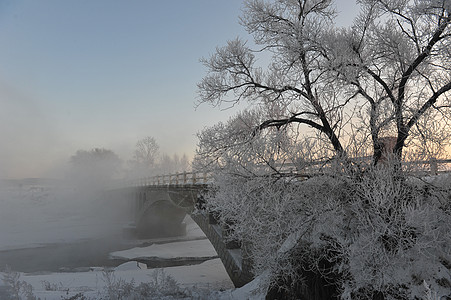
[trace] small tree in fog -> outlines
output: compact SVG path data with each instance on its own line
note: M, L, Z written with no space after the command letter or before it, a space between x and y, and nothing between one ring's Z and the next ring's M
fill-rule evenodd
M180 159L179 155L175 154L171 156L165 153L159 153L159 145L153 137L148 136L138 141L136 145L133 159L129 161L130 167L134 177L143 177L155 175L160 175L179 172L187 171L189 167L189 161L185 153Z
M102 148L95 148L89 151L85 150L78 150L70 159L71 165L72 163L71 178L78 184L94 187L102 187L110 180L119 174L122 162L114 152L110 150Z
M167 154L163 154L160 159L159 164L159 173L162 174L170 174L188 171L189 167L189 161L185 153L180 159L179 155L175 154L172 157Z
M150 168L154 167L158 157L159 146L154 138L149 136L142 139L137 142L134 154L134 159L137 164L141 165L146 168Z
M159 156L159 146L154 137L147 136L137 142L135 148L134 152L133 159L129 161L131 169L135 176L140 177L144 176L148 176L156 172Z
M189 171L190 167L190 161L187 155L184 153L180 159L179 162L179 172L185 171Z

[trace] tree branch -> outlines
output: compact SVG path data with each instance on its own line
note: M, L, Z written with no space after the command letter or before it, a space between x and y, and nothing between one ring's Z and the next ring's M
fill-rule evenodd
M398 92L398 97L396 103L396 107L401 107L403 101L405 96L405 89L407 82L412 74L421 63L429 56L432 49L435 44L443 38L441 35L449 24L450 23L450 19L448 16L442 24L440 24L425 48L410 65L407 70L403 74L399 85Z
M415 125L419 118L423 115L425 111L435 104L435 103L440 96L446 92L451 90L451 82L449 82L432 95L427 102L425 102L421 108L414 114L407 124L408 129L409 129L414 125Z
M322 132L327 134L323 126L309 119L301 118L300 118L293 116L293 117L281 119L274 119L268 120L259 125L254 133L255 135L256 131L258 131L271 127L275 127L278 129L283 126L287 125L291 123L299 123L308 125L312 127L321 131Z

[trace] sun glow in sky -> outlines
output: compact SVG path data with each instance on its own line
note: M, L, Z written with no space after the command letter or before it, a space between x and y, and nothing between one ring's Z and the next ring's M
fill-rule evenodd
M199 61L200 57L208 57L217 47L238 36L249 39L248 35L238 23L242 5L242 0L176 0L172 1L124 0L17 0L1 0L0 8L0 178L47 177L60 176L71 155L80 149L107 148L118 154L124 161L130 159L136 142L146 136L154 136L164 153L193 155L197 142L195 134L203 128L227 119L234 111L222 111L204 104L195 110L197 84L205 74L205 69ZM348 26L358 11L353 1L341 0L337 2L339 13L338 22Z

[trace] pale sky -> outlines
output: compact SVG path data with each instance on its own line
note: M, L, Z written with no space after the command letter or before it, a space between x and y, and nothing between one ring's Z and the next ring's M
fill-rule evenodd
M193 155L196 147L196 133L206 127L227 119L234 111L224 111L205 105L195 109L198 83L207 71L198 59L211 55L217 47L238 36L250 39L238 22L242 5L242 0L171 0L0 0L0 178L51 177L59 176L73 154L80 149L104 148L112 150L125 161L131 158L136 142L147 136L154 136L161 148L161 153ZM349 25L358 10L353 0L338 0L339 24Z

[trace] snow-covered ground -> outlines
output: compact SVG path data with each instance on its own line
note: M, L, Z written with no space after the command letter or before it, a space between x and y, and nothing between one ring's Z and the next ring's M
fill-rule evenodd
M149 243L158 242L145 247L137 246L137 242L130 242L130 249L111 253L111 257L131 260L113 269L93 265L89 271L77 272L31 273L17 273L19 282L25 282L32 286L34 295L43 299L67 299L81 293L89 299L106 299L105 294L112 282L132 283L137 286L141 283L153 282L158 274L170 275L181 289L188 289L193 296L206 295L195 291L201 290L209 292L207 298L228 299L262 299L262 295L252 296L253 285L249 285L241 289L235 289L213 247L200 229L191 219L187 216L187 236L180 239L164 239L145 241ZM58 244L67 244L117 235L127 221L126 217L126 205L120 204L115 207L106 203L107 199L70 188L41 187L22 185L0 187L0 251L29 248ZM133 261L146 258L165 260L207 260L203 263L158 269L147 269L147 265ZM0 299L5 289L5 283L0 280ZM9 275L16 273L0 273L0 278L4 279ZM0 266L1 270L6 266Z
M197 265L173 267L162 269L147 269L136 262L132 261L124 264L117 267L112 274L114 282L118 282L122 280L128 283L133 282L136 286L142 283L152 282L156 275L163 273L170 276L175 279L179 287L184 291L198 299L220 299L224 300L235 299L241 300L242 299L264 299L263 294L257 293L258 289L258 281L249 284L239 289L234 289L232 284L219 258L216 258ZM107 273L101 268L93 268L91 272L65 273L57 273L36 275L21 274L18 281L25 281L33 287L33 295L41 299L54 300L66 299L81 293L89 299L109 299L104 297L108 288L108 284Z
M94 297L101 294L105 290L107 283L106 274L102 268L96 268L89 272L56 273L40 275L22 275L19 279L27 282L33 286L33 294L42 299L56 299L60 300L61 296L72 295L82 292L87 296ZM187 288L195 287L201 289L206 289L214 291L232 289L233 285L228 277L220 259L213 259L197 265L164 268L164 273L174 278L181 288ZM158 272L157 269L147 269L141 266L136 262L130 262L119 266L114 271L114 276L116 281L123 280L126 282L133 282L137 285L151 281L153 276ZM46 290L46 285L56 287L52 290Z
M119 251L111 253L111 258L118 259L124 259L131 260L141 258L156 258L170 260L179 260L202 259L212 259L218 256L211 243L206 239L202 240L197 240L177 242L166 244L156 244L146 247L137 247L129 250Z

